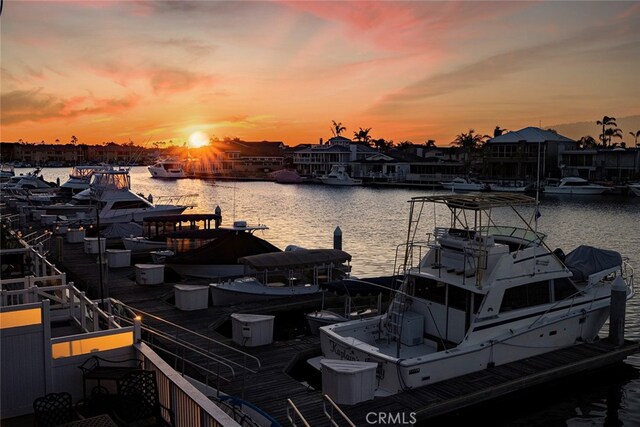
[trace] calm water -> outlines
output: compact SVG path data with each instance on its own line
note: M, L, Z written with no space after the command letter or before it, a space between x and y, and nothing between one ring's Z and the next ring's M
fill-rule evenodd
M332 247L334 230L339 226L343 235L343 249L352 255L353 274L357 276L392 274L397 245L405 242L409 210L408 199L437 192L421 189L336 188L318 185L282 185L264 182L218 182L187 179L174 181L160 181L152 179L145 167L136 167L131 170L132 189L137 192L156 196L199 193L199 205L191 212L212 212L217 205L222 209L223 223L229 224L234 220L265 224L271 228L260 235L282 249L291 244L308 248ZM622 369L609 370L603 375L587 374L579 380L566 381L526 396L488 407L482 418L491 420L493 425L518 426L541 425L596 426L640 426L640 355L628 359ZM580 244L585 244L619 251L640 272L640 197L622 196L553 196L541 197L541 216L537 230L548 234L547 243L552 248L561 247L566 254ZM627 338L640 341L640 295L629 303L627 311ZM68 168L52 168L43 170L45 179L53 181L59 177L63 183L68 175ZM448 214L443 209L423 213L428 224ZM494 215L498 222L503 214L496 211ZM640 273L636 277L636 283L640 283ZM603 334L609 329L605 324Z

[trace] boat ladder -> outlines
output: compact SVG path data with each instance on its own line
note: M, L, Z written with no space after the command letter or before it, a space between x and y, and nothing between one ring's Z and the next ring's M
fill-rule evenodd
M409 302L407 296L404 291L406 289L404 281L399 290L393 298L388 309L386 322L387 334L387 338L388 342L396 340L399 348L401 338L403 321L404 315L408 308Z

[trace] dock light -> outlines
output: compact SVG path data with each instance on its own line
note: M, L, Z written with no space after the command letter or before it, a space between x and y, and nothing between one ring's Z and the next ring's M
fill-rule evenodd
M143 318L139 315L138 315L133 318L137 321L141 321L142 319Z

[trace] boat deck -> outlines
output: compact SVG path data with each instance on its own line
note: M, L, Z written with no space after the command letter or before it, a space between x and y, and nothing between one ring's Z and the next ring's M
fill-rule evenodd
M339 405L355 425L367 425L366 415L371 412L405 413L407 418L413 412L418 420L428 419L492 399L565 377L614 364L639 351L638 342L626 341L622 347L616 347L604 339L592 344L585 344L478 372L454 379L350 406ZM319 337L293 333L291 337L274 341L271 345L241 349L261 360L260 372L237 375L230 383L220 382L221 391L247 400L272 416L283 425L291 425L287 418L287 399L291 399L311 426L329 426L329 421L323 410L323 394L307 383L294 379L290 373L296 365L305 364L306 359L320 355ZM272 304L257 303L233 307L211 307L196 311L180 311L173 304L173 278L165 276L166 284L150 286L136 285L134 267L108 270L103 293L136 309L161 318L233 347L237 347L230 338L218 331L228 321L231 313L275 314L299 310L318 310L319 298L294 303L285 300ZM87 290L91 297L98 298L100 294L96 256L84 254L83 244L71 244L64 242L63 257L59 261L55 243L49 257L81 289ZM177 336L180 331L166 324L147 319L143 316L143 323L149 322L167 334ZM205 338L183 336L192 344L207 348L208 344ZM206 280L187 280L180 283L193 284L209 284ZM229 350L221 349L220 354L231 357ZM132 262L149 262L134 256ZM188 359L198 363L198 355Z

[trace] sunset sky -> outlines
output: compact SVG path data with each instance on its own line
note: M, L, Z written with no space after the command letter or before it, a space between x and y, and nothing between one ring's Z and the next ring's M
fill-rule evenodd
M496 125L513 131L528 126L554 127L573 139L589 134L597 138L596 121L605 115L617 117L627 142L633 139L627 134L640 129L640 2L558 2L306 1L5 1L1 19L1 141L68 142L74 134L80 143L125 142L131 140L140 145L160 140L183 143L195 132L203 132L209 137L283 141L290 146L329 138L332 119L343 124L347 138L360 128L371 128L371 137L419 143L434 138L438 145L447 145L460 133L472 128L483 134L491 133Z

